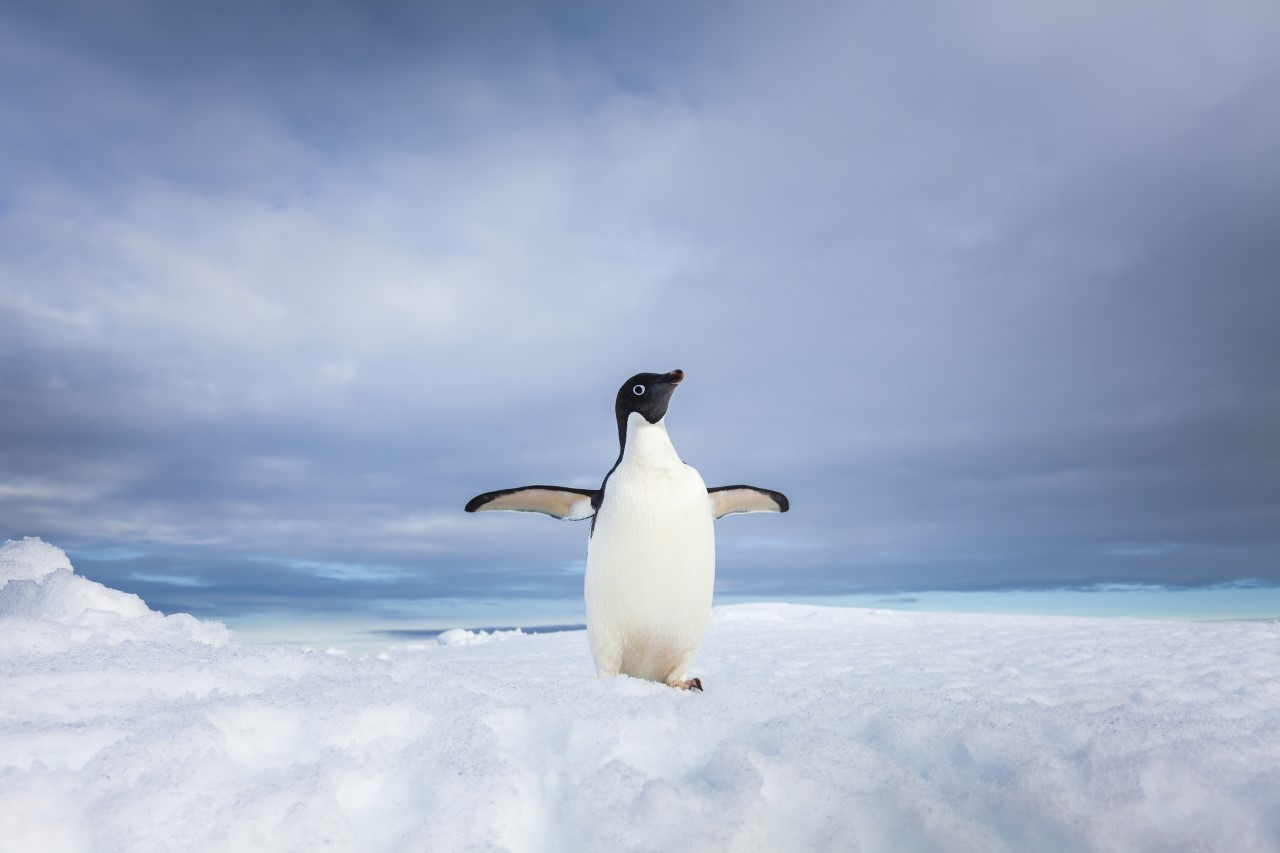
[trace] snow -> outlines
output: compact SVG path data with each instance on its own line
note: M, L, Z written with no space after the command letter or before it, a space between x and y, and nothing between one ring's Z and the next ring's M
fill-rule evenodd
M62 550L35 537L26 537L21 540L7 540L0 550L0 589L10 581L23 580L39 580L60 569L73 571L72 565Z
M527 636L521 629L517 628L512 630L474 631L463 629L453 629L443 632L436 638L438 644L443 646L454 645L472 645Z
M149 609L138 596L112 589L74 574L70 561L61 550L32 536L19 540L8 540L0 549L0 619L4 619L4 629L0 631L0 651L21 646L31 651L75 650L85 643L117 644L129 640L188 639L216 645L227 644L231 634L221 623L198 620L187 614L163 615Z
M216 624L152 612L136 598L78 577L54 547L27 538L0 551L0 851L362 850L1116 850L1280 850L1280 627L1273 623L1204 623L911 613L766 604L718 607L695 669L707 692L685 693L627 678L597 679L583 632L489 636L489 642L410 646L367 657L244 645Z

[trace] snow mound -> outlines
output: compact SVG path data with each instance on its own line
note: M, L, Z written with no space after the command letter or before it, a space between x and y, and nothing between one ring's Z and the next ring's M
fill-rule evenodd
M114 644L126 641L192 641L215 645L226 644L231 633L222 623L199 620L185 613L167 616L152 610L136 595L116 590L77 575L63 550L32 536L20 540L8 540L0 548L0 645L11 647L20 646L29 651L57 652L67 646L90 642Z
M38 580L59 569L73 570L72 564L62 550L36 537L27 536L20 540L7 540L0 548L0 589L11 580Z
M473 645L528 636L519 628L510 630L476 631L461 629L451 629L440 634L437 638L437 643L442 646Z

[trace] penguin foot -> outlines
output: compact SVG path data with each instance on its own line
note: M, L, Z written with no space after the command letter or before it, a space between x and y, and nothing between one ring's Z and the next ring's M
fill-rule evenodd
M692 691L692 690L703 691L702 683L700 679L695 677L681 681L668 682L668 685L677 689Z

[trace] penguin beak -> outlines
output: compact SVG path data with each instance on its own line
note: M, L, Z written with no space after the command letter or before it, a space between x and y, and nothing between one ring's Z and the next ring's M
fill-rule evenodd
M670 372L662 377L663 381L671 385L678 385L684 378L684 371L677 369Z

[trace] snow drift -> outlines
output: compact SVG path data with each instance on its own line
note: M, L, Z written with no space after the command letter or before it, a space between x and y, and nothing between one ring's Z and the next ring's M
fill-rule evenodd
M226 644L231 634L222 623L198 620L187 614L165 616L149 609L138 596L115 590L77 575L63 551L37 538L27 537L21 540L8 540L0 549L0 619L4 619L4 629L0 633L0 645L25 644L36 650L48 651L65 646L75 647L86 642L114 644L129 640L185 639L216 645Z
M140 600L77 577L59 550L29 538L0 551L0 851L315 850L1043 850L1280 850L1280 628L1273 624L1208 624L908 613L771 605L719 607L695 668L708 690L692 694L626 678L596 679L583 632L520 635L357 658L237 644L220 625L151 612Z

